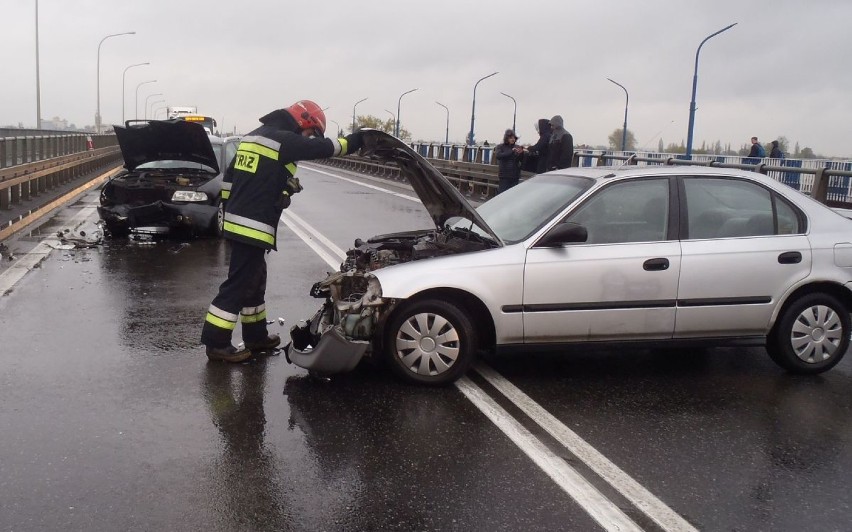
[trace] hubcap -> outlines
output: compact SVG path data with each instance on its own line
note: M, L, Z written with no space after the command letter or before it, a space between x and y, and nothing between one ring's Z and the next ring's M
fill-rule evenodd
M808 363L819 363L832 357L837 351L842 341L843 329L840 318L834 310L824 305L816 305L806 309L798 316L793 325L790 338L792 347L799 359Z
M459 354L460 339L457 331L450 322L441 316L433 313L419 313L408 318L397 331L396 338L396 353L404 366L410 371L419 375L428 376L434 376L439 375L449 370L455 362Z

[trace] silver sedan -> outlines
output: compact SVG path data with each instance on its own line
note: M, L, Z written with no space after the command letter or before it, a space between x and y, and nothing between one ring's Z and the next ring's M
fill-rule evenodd
M422 384L446 384L462 376L480 350L519 350L570 344L660 346L764 345L774 361L790 372L814 374L837 365L849 346L852 293L852 221L781 183L756 173L699 167L570 168L535 176L474 209L454 187L424 159L393 137L375 131L367 134L366 153L398 164L436 223L434 228L357 240L340 270L315 285L312 293L326 302L306 325L292 329L288 359L319 374L351 370L363 356L382 356L400 377Z

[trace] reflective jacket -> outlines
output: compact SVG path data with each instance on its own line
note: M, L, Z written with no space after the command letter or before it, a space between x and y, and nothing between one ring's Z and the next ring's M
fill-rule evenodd
M308 138L296 133L297 128L295 122L286 111L278 110L260 119L263 125L242 138L235 156L225 174L222 190L222 198L226 203L224 222L224 237L267 249L276 249L277 226L283 210L289 203L291 190L287 186L289 179L295 176L297 161L325 158L347 154L347 139Z

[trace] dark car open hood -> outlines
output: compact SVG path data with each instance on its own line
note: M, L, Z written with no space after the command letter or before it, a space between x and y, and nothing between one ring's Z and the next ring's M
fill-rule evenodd
M135 124L128 127L114 126L117 137L127 169L133 170L138 166L145 163L162 160L179 160L203 164L212 168L218 173L220 169L207 133L201 124L179 120L166 120L164 121L151 121Z
M461 217L471 221L502 246L502 241L455 187L436 169L424 158L398 139L379 130L363 129L363 142L362 155L395 162L399 167L439 229L443 228L446 221L453 217Z

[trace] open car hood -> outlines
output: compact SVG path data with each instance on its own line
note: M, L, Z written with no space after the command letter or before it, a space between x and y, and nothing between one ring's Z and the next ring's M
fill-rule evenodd
M442 229L447 220L454 217L461 217L470 221L501 245L502 241L456 188L435 168L424 158L400 140L393 136L378 130L362 129L363 139L362 155L383 160L395 162L400 168L401 172L407 179L436 225L437 229Z
M212 168L218 173L220 169L207 133L201 124L179 120L152 121L132 124L128 127L116 125L114 127L127 169L133 170L138 166L145 163L162 160L179 160L203 164Z

